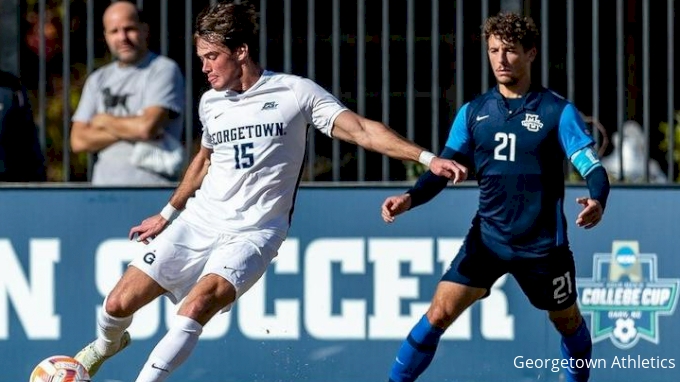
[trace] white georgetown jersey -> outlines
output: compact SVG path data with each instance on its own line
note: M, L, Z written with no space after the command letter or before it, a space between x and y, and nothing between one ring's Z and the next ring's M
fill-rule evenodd
M255 85L241 94L230 91L208 91L202 96L199 106L199 115L203 128L202 145L213 150L208 172L195 196L189 200L185 209L180 215L182 219L209 230L217 230L227 233L235 233L254 230L269 231L283 239L287 233L302 171L306 147L308 124L313 126L330 137L335 118L346 109L336 98L311 80L292 75L265 71Z

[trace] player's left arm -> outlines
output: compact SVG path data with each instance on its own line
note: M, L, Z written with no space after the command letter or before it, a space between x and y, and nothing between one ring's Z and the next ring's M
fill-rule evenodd
M437 175L452 179L457 183L467 179L467 169L463 166L452 160L438 157L413 142L406 139L384 124L361 116L349 110L345 110L338 115L333 124L332 137L356 144L368 150L375 151L396 159L415 161L426 165L430 170Z
M572 104L567 104L562 112L558 129L560 143L571 162L586 181L589 191L589 198L578 198L577 202L584 206L576 221L577 225L586 228L592 228L601 220L607 201L610 190L610 186L607 173L600 161L597 153L594 148L594 142L581 116Z
M368 119L348 109L336 98L312 80L301 78L294 79L290 78L287 83L296 99L299 107L307 122L329 137L335 138L358 145L368 150L378 152L393 158L420 162L429 168L435 174L452 179L456 182L464 181L467 176L467 169L454 161L440 158L416 144L408 140L381 122Z

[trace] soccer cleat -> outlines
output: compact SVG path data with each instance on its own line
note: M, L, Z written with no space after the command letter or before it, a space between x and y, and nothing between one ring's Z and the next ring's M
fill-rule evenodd
M101 355L95 348L95 343L94 341L81 350L74 358L82 364L88 371L90 377L93 377L101 366L107 359L116 354L128 346L131 340L129 332L125 331L120 341L120 345L117 351L110 355Z

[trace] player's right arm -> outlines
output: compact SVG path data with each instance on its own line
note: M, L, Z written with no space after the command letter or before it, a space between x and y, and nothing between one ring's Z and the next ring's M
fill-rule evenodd
M213 151L213 143L209 133L205 127L204 96L199 103L198 112L200 121L204 128L201 143L201 147L188 166L180 183L173 193L169 201L159 214L153 216L146 219L139 225L131 229L129 233L129 239L132 240L137 234L137 240L146 243L160 233L170 222L176 218L185 207L189 198L193 196L200 187L207 173L211 163L210 159Z
M207 175L210 164L210 157L212 153L212 149L202 146L189 165L182 180L170 199L169 204L178 211L183 210L189 198L193 196L200 187L205 176Z
M160 213L146 219L139 225L132 228L129 233L130 240L137 236L136 240L142 242L147 243L162 231L171 221L175 219L184 208L189 198L193 196L200 187L205 176L207 175L210 164L210 157L213 150L202 145L201 148L189 165L181 182L175 190L168 203Z
M420 176L415 185L404 194L395 196L388 197L384 202L382 206L381 213L383 220L388 223L393 222L397 215L417 206L426 203L432 199L445 188L448 183L449 179L441 176L435 175L432 171L428 170ZM452 159L461 164L469 168L473 165L470 159L471 153L470 148L470 134L467 125L467 114L468 104L464 104L457 114L452 125L445 147L439 157L445 159Z

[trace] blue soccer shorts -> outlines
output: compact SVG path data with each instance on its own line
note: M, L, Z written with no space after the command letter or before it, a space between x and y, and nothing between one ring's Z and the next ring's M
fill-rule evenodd
M487 296L492 286L498 278L508 273L513 276L533 306L539 309L549 311L558 311L568 308L576 301L577 295L575 280L575 266L573 254L567 245L558 246L552 249L546 254L537 254L533 256L515 256L508 259L499 256L483 243L478 223L473 225L457 255L453 260L440 280L453 282L468 286L487 289Z

